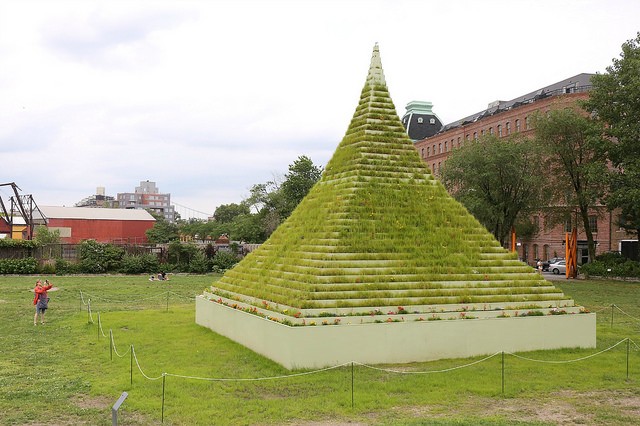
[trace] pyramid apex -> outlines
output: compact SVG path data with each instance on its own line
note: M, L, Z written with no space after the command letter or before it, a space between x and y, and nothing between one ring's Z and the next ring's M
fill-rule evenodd
M386 86L386 83L382 66L379 49L377 41L374 46L369 70L367 78L367 84L372 85L381 85Z

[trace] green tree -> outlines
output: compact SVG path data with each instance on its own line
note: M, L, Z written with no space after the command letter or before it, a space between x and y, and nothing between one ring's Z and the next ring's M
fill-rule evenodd
M595 117L605 125L605 131L609 139L606 145L606 150L613 169L605 202L611 210L620 208L621 212L620 225L640 237L640 32L638 32L636 38L629 40L622 45L622 51L619 59L613 59L612 65L606 68L607 73L595 75L592 79L592 88L589 99L584 106L588 112L593 112Z
M289 166L289 170L281 184L276 179L262 184L256 184L251 188L249 197L243 201L246 205L255 210L260 219L263 229L263 236L267 237L292 213L295 208L320 178L322 173L322 168L314 165L309 157L301 156Z
M266 234L261 221L259 215L255 214L244 214L235 217L229 228L229 234L232 239L238 241L242 241L250 243L260 243L264 242L266 238Z
M35 230L34 241L41 245L60 244L60 229L51 230L47 227L43 225L38 225Z
M115 245L107 243L100 243L94 240L83 240L78 247L81 271L87 273L99 273L112 272L117 270L121 267L121 262L125 254L125 250Z
M62 258L62 248L60 244L60 229L51 230L44 225L38 225L35 229L33 241L41 246L41 255L43 259Z
M280 188L284 201L284 210L282 214L284 218L288 217L295 208L309 192L315 183L319 181L322 174L322 168L314 165L311 159L305 156L301 156L289 166L289 172L285 175L285 179Z
M149 229L145 232L148 242L157 244L170 243L168 242L179 240L179 229L177 224L171 223L162 217L156 217L156 221L153 227Z
M470 211L495 237L504 246L506 239L519 216L534 210L540 206L545 195L540 185L540 161L534 145L516 134L507 138L500 139L494 136L489 136L468 143L452 152L444 165L441 178L448 191Z
M604 194L608 172L605 153L603 147L604 141L602 128L598 123L578 111L570 109L551 110L545 115L539 114L534 118L536 139L540 145L549 192L557 204L576 208L587 239L589 256L592 261L595 257L595 244L589 219Z
M236 204L235 202L230 204L222 205L216 208L213 216L215 221L222 223L228 223L233 221L237 216L242 215L249 214L250 212L249 206L245 203Z

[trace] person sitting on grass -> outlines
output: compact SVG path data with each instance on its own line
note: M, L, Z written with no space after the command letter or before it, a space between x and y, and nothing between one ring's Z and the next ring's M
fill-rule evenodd
M48 280L45 280L45 285L43 285L41 281L37 279L34 291L35 292L33 303L35 306L34 322L34 326L37 325L37 318L39 313L40 315L41 324L44 325L45 312L48 307L48 303L49 299L48 297L47 290L49 290L53 287Z

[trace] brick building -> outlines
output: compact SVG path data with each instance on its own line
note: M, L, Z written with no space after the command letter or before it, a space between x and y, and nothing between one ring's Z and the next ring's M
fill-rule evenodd
M542 88L509 101L497 101L490 103L485 110L443 126L439 132L416 142L415 146L420 156L428 165L436 176L441 172L442 166L452 151L467 142L489 134L504 137L514 133L533 135L531 117L536 113L575 105L577 101L588 98L588 93L591 87L590 79L593 74L583 73ZM518 239L517 251L522 260L533 265L537 258L546 260L557 255L563 257L565 253L564 240L566 230L576 223L575 215L564 224L552 226L544 223L544 212L531 217L539 232L530 239ZM595 228L594 236L597 254L609 251L626 251L628 245L637 245L637 239L632 240L626 232L617 225L617 215L609 211L603 206L594 210L591 219ZM588 262L586 238L578 225L578 264Z
M130 209L145 209L163 217L170 222L174 222L176 218L175 213L175 209L170 200L171 195L168 193L160 193L155 183L148 180L140 182L140 186L136 187L134 193L117 193L117 200L119 208Z

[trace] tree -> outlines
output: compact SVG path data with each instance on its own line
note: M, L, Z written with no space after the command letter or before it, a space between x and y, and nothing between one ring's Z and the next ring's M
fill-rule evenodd
M640 237L640 32L638 32L636 38L629 40L622 45L622 51L619 59L614 59L612 65L608 67L605 74L597 74L592 79L592 88L589 99L583 106L589 112L593 112L595 117L607 127L605 131L609 139L605 148L613 169L607 195L604 201L611 210L621 208L621 218L620 225Z
M547 186L556 204L577 208L577 213L580 217L587 240L589 257L592 261L595 257L595 245L592 226L589 219L604 194L606 178L608 173L602 128L599 124L582 113L572 109L558 109L535 117L535 136L540 146L543 160Z
M284 201L284 206L283 217L288 217L295 208L311 189L320 178L322 173L322 168L315 166L310 158L301 155L294 163L289 166L289 172L285 175L285 179L280 188Z
M171 241L179 240L179 232L178 225L169 222L162 217L157 216L153 228L148 229L145 233L149 242L157 244L167 243Z
M540 185L540 161L534 145L516 134L506 138L500 139L494 136L489 136L468 143L452 152L445 163L442 174L442 180L448 191L470 211L496 238L504 246L506 238L520 216L537 208L541 204L545 194Z
M35 234L33 239L40 245L60 244L60 229L51 230L44 225L38 225L35 230Z
M261 184L256 184L251 188L249 197L242 202L256 210L263 226L263 236L267 237L292 213L295 208L320 178L322 173L322 168L314 165L309 157L301 156L289 166L289 170L281 184L277 179Z
M228 223L233 221L236 217L240 215L249 214L250 212L249 206L245 203L238 204L234 203L230 203L232 204L221 205L217 207L215 211L213 216L215 220L220 223Z

